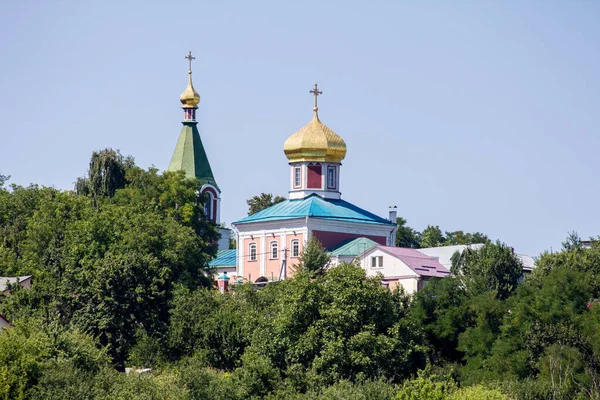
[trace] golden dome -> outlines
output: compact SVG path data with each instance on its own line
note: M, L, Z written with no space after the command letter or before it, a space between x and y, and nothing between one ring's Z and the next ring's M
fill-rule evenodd
M180 96L180 100L183 105L182 108L196 108L200 101L200 95L196 91L193 86L192 79L192 73L193 72L189 71L189 76L187 88L184 90Z
M313 118L308 124L292 135L287 139L284 145L284 152L287 158L292 162L301 162L305 161L326 162L340 163L344 158L346 154L346 145L343 139L320 121L318 115L318 109L315 105Z

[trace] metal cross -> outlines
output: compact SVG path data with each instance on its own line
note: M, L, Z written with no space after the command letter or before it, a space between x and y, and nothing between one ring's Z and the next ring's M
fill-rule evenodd
M317 103L317 96L321 95L323 92L318 90L318 85L316 82L313 89L308 92L314 95L314 111L316 111L318 110Z
M189 69L190 73L192 69L191 64L192 66L192 60L195 60L195 57L192 56L192 52L190 50L189 53L185 58L188 59L189 63Z

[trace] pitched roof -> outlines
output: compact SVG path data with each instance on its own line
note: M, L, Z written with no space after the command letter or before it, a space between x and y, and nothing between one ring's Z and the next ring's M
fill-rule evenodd
M337 245L329 249L328 250L331 257L340 256L347 256L354 257L371 248L372 247L377 245L377 242L367 238L362 237L360 238L348 239L343 241Z
M168 168L169 171L175 171L184 170L187 178L197 178L203 184L210 184L218 188L204 148L195 122L184 122L179 138Z
M230 249L228 250L219 250L215 258L209 262L209 267L236 266L237 254L237 249Z
M31 275L25 275L27 276L9 277L0 277L0 292L4 292L7 288L8 284L14 284L18 282L22 282L26 280L31 278Z
M428 256L433 257L438 259L441 264L448 268L452 267L452 257L457 250L461 255L464 250L468 248L476 250L483 246L483 244L476 243L478 244L442 246L416 249L420 252Z
M414 272L419 276L434 277L445 277L450 275L450 271L441 264L436 258L427 256L415 249L385 246L377 246L389 254L401 260L405 264Z
M358 207L350 203L343 200L327 199L322 198L315 193L303 199L287 200L282 202L233 223L234 225L255 222L272 221L310 217L311 218L377 224L394 225L394 223Z

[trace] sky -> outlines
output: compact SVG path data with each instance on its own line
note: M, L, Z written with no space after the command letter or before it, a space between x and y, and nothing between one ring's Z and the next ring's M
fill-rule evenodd
M323 93L319 98L319 118L345 140L348 148L341 172L342 198L384 217L392 204L411 227L421 230L431 223L446 231L479 231L513 246L518 253L536 255L545 250L558 249L569 231L577 231L583 238L600 235L600 207L593 206L600 195L597 173L600 166L600 1L551 1L283 1L25 1L0 1L0 173L11 176L10 182L21 185L36 184L69 190L78 176L85 174L92 151L110 147L133 156L140 167L167 168L184 119L178 97L187 84L187 51L194 52L194 85L202 98L197 115L199 130L222 195L221 219L228 224L247 215L246 199L263 192L287 196L290 168L283 153L284 140L311 120L313 101L309 91L317 81Z

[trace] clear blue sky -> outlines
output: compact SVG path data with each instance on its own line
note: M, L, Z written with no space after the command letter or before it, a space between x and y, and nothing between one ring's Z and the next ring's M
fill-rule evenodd
M343 198L385 217L389 205L398 205L399 213L417 230L436 223L444 230L480 231L514 246L518 252L535 255L551 246L556 249L569 231L576 230L584 237L600 234L600 208L595 205L600 195L598 179L600 139L600 1L463 1L429 2L371 1L108 1L4 1L0 6L0 173L12 175L11 182L24 185L32 182L67 190L85 172L91 151L111 147L134 156L139 166L166 169L178 137L182 116L178 96L186 86L187 51L195 52L195 87L203 98L198 113L199 129L223 197L221 217L227 224L246 215L246 199L262 192L287 195L289 166L281 148L286 138L310 120L312 101L308 91L316 81L324 92L319 104L321 120L346 140L348 151L341 173Z

